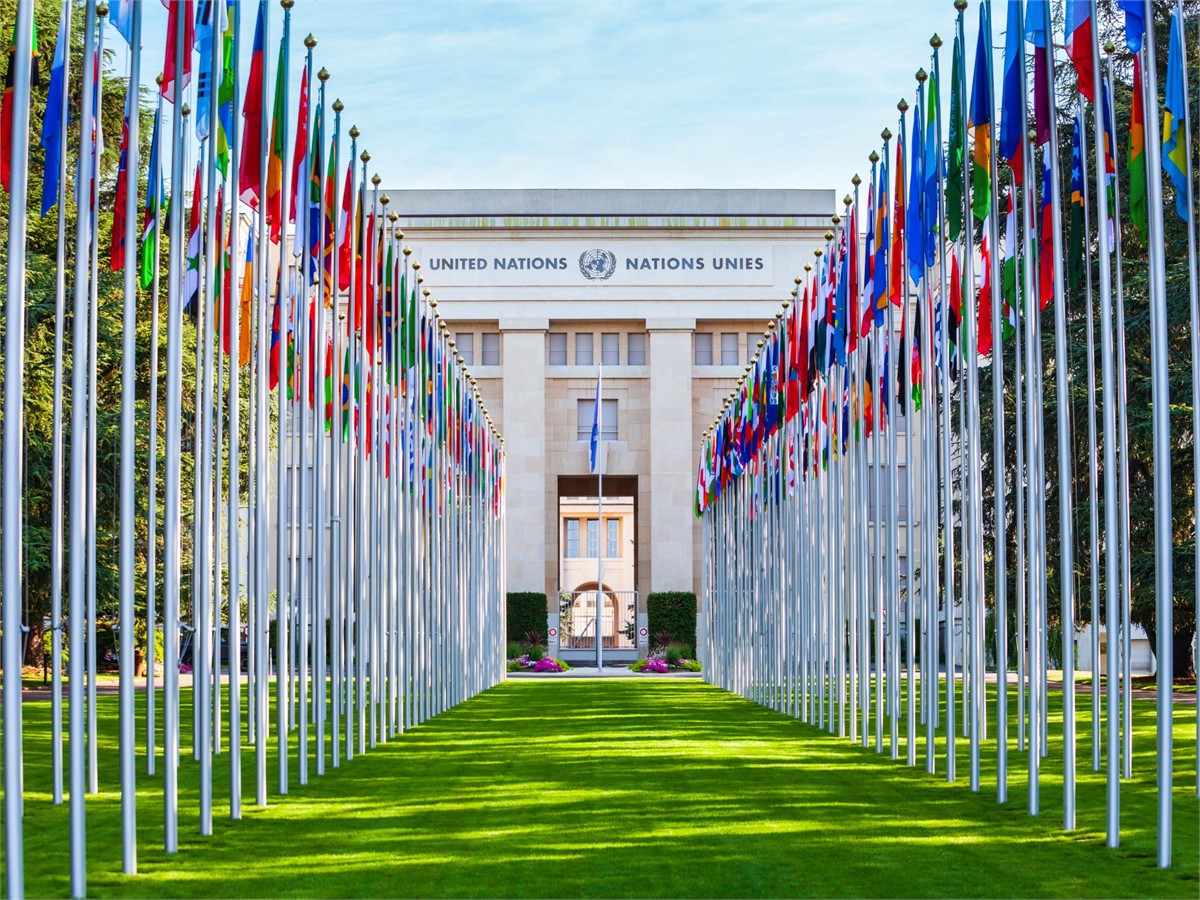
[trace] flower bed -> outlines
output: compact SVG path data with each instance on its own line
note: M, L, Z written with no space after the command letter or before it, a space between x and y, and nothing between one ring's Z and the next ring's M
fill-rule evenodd
M507 660L507 672L533 672L542 673L551 672L556 673L568 671L571 667L564 661L548 657L532 660L527 654Z
M700 672L703 668L698 661L681 657L676 665L670 664L666 658L653 656L646 659L638 661L631 666L631 672L665 674L672 671L683 671Z

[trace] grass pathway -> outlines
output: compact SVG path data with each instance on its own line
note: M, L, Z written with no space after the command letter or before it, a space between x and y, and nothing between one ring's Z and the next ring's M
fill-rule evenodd
M115 744L104 744L102 795L89 799L89 891L94 896L476 897L1093 896L1198 897L1197 806L1183 777L1176 806L1176 869L1154 868L1153 793L1129 789L1123 801L1123 848L1103 848L1103 787L1090 770L1090 749L1080 746L1080 832L1061 833L1061 794L1047 778L1041 818L1026 815L1023 779L1013 778L1010 804L998 806L988 777L982 794L972 794L965 784L965 743L960 745L961 780L955 786L872 753L694 680L511 680L282 798L273 794L265 811L248 804L243 822L231 823L218 808L214 837L199 838L195 823L195 764L184 754L180 855L162 854L159 780L141 776L140 874L130 879L119 874ZM47 773L32 741L48 716L48 704L27 704L28 789L26 828L30 896L66 896L66 808L51 808L40 795ZM1151 784L1152 729L1139 737L1138 779ZM228 754L214 766L219 803L226 785ZM1194 724L1194 708L1178 721L1181 747ZM101 727L115 733L115 697Z

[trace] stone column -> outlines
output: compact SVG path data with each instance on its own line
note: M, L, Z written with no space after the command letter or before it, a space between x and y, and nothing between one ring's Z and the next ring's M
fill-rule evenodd
M648 319L650 386L650 480L651 502L650 523L651 591L692 590L694 584L693 559L693 486L695 449L692 445L692 345L695 319Z
M546 591L546 549L545 538L547 509L546 468L546 338L548 319L501 319L502 348L503 431L507 456L506 485L507 591Z

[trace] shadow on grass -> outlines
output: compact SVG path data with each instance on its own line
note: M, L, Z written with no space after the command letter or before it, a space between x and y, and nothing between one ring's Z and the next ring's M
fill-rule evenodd
M1080 728L1079 831L1061 833L1061 753L1053 721L1051 755L1045 762L1040 818L1025 813L1024 755L1010 747L1010 802L995 804L994 741L985 747L984 792L973 795L966 786L967 743L959 739L959 784L925 774L921 732L916 770L697 681L524 681L508 681L318 779L310 762L310 783L260 809L247 805L242 822L229 822L225 804L217 808L214 837L197 836L197 767L190 757L190 708L182 712L187 746L181 768L181 854L161 853L161 780L143 774L139 780L140 875L121 876L116 775L116 698L101 699L101 795L88 798L89 893L95 896L530 896L1197 896L1197 811L1192 786L1194 714L1177 718L1175 870L1154 868L1153 709L1150 701L1136 706L1135 780L1122 784L1123 847L1113 852L1103 847L1103 778L1090 771L1090 744ZM27 704L27 891L34 896L67 896L67 808L49 806L48 704ZM227 805L228 752L214 761L215 797ZM244 791L253 803L253 752L243 753ZM267 783L276 784L273 745Z

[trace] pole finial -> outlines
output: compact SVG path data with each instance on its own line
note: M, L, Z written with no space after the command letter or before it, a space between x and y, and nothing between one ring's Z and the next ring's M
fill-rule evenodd
M304 44L308 50L312 50L317 45L317 41L314 35L310 32L304 40Z
M336 98L332 106L334 112L339 114L343 111L344 107L343 102Z

